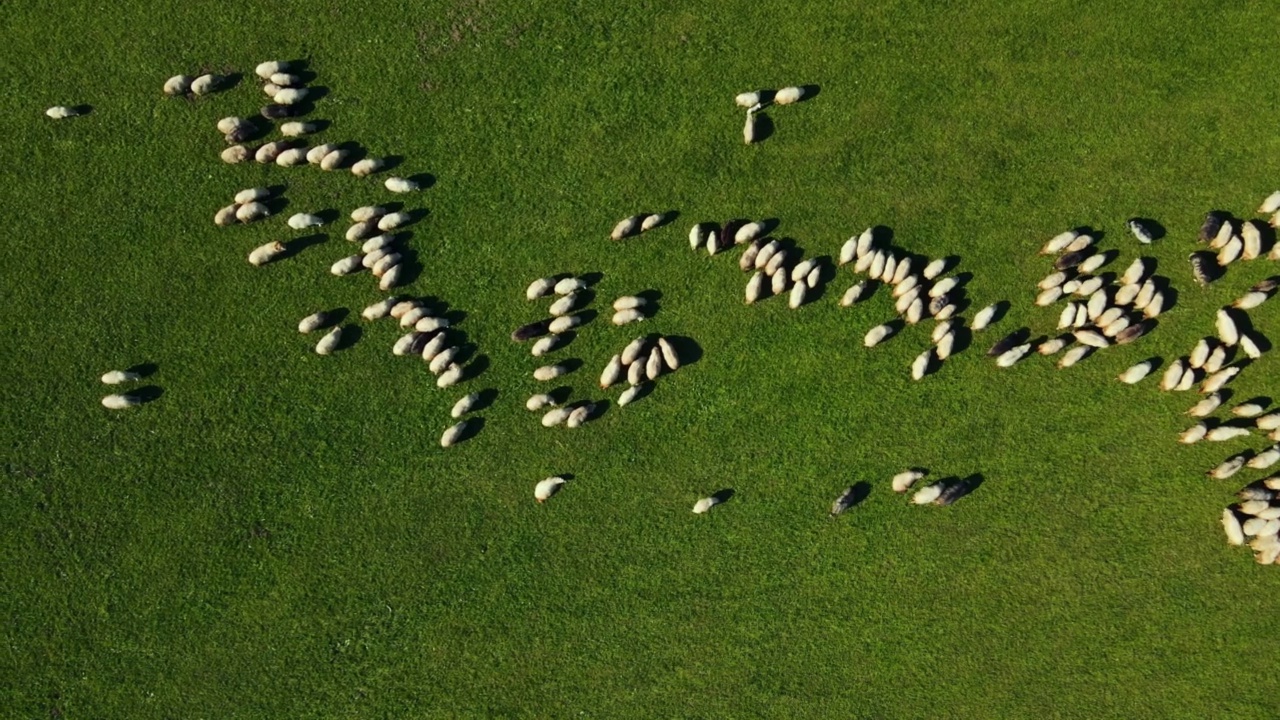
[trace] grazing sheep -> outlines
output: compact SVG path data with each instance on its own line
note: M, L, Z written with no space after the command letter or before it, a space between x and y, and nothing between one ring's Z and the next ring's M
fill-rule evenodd
M306 157L308 163L318 165L323 161L326 156L338 150L338 145L331 143L326 143L312 148L307 152ZM355 216L365 214L362 211L373 213L379 216L385 212L380 208L370 206L357 209L352 214L353 220L360 222L374 218L370 217L360 220Z
M267 79L269 83L274 84L280 87L294 87L302 84L302 80L300 76L283 72L272 73Z
M990 347L986 353L988 357L998 357L1017 345L1022 338L1022 332L1015 332L1006 336L995 343Z
M445 351L448 346L448 337L447 333L435 333L430 340L422 344L419 353L422 360L427 363L430 372L431 363ZM417 335L424 338L429 336L428 333L418 331ZM451 360L458 353L455 351L448 360Z
M979 311L975 316L970 328L976 332L986 329L993 321L998 310L998 304L992 304Z
M1228 459L1206 473L1207 476L1214 479L1226 479L1230 477L1240 470L1244 466L1245 460L1245 455L1237 455Z
M1260 214L1270 214L1280 210L1280 190L1277 190L1264 199L1256 211Z
M1218 393L1214 393L1205 397L1188 410L1185 414L1195 417L1203 418L1212 414L1222 404L1222 396Z
M934 359L934 349L931 347L925 350L919 355L914 360L911 367L911 373L912 379L917 381L923 378L928 371Z
M1136 384L1149 375L1154 367L1154 363L1151 359L1136 364L1130 367L1117 377L1124 384Z
M258 202L250 202L239 206L235 213L237 220L243 223L251 223L269 216L271 212L265 204Z
M645 374L650 381L656 380L663 373L663 360L659 347L654 347L651 351L648 359L645 365Z
M879 277L873 276L873 279L878 279L886 283L890 283L896 272L898 261L896 256L891 252L887 254L884 267Z
M103 397L101 403L105 408L114 410L131 408L141 405L143 402L142 398L134 395L126 394L114 394Z
M220 153L220 157L222 161L228 164L237 164L242 163L248 160L250 156L250 151L242 145L234 145L227 148Z
M557 295L566 295L570 293L585 289L587 286L586 282L580 278L572 277L566 277L555 283L554 290Z
M1070 368L1093 353L1096 348L1086 345L1078 345L1068 350L1059 361L1058 366L1061 369Z
M554 364L537 368L533 374L534 379L540 381L544 382L552 380L562 376L568 373L568 369L564 365Z
M1183 359L1179 358L1171 363L1168 368L1164 372L1159 386L1161 390L1168 391L1174 390L1180 383L1185 372L1187 372Z
M1239 345L1247 357L1251 359L1256 359L1260 358L1262 354L1262 350L1259 346L1254 338L1250 333L1245 332L1240 334Z
M1240 258L1243 252L1243 242L1239 237L1233 236L1219 251L1216 258L1218 265L1225 267Z
M432 374L438 375L444 371L462 352L461 348L457 346L452 346L439 351L429 362L427 367Z
M416 305L403 313L397 318L401 327L405 328L414 326L418 320L428 315L429 309L421 305Z
M895 283L891 295L892 297L899 298L914 290L918 291L923 289L918 277L913 275L908 275L901 280Z
M620 394L618 401L619 407L625 407L641 397L648 387L647 383L641 383L629 387Z
M335 327L322 337L315 347L316 354L324 356L330 354L336 350L342 341L343 331L343 327Z
M1125 316L1125 310L1120 307L1111 307L1106 310L1095 318L1095 324L1100 327L1104 327L1120 319Z
M436 383L437 387L442 389L453 386L463 379L464 371L462 367L457 364L450 364L437 378Z
M809 275L810 271L816 267L817 261L811 258L798 263L791 269L790 278L793 282L798 282L804 279Z
M288 106L298 104L305 100L309 94L307 88L298 88L286 87L278 90L273 97L273 101L279 104Z
M191 82L190 87L191 93L197 96L201 96L217 90L222 81L221 77L211 74L205 74L196 78Z
M755 259L764 244L759 238L751 242L744 250L740 257L739 264L740 270L744 272L748 272L754 267Z
M839 303L841 307L850 307L861 299L867 294L868 281L860 281L849 287L841 297Z
M545 427L552 427L562 424L567 420L573 409L562 407L554 407L545 413L541 419L541 424Z
M1189 358L1189 365L1194 368L1199 368L1203 367L1209 356L1211 349L1207 338L1202 338L1195 346Z
M366 221L352 224L345 233L346 240L350 242L361 242L377 235L378 231L377 225L372 221Z
M551 333L559 334L567 331L582 324L583 318L583 314L576 314L574 315L568 315L554 318L550 323L549 328ZM617 319L615 314L615 325Z
M621 355L621 363L628 366L635 362L646 354L648 339L646 336L640 336L631 341L624 349Z
M1184 392L1190 390L1199 379L1199 371L1192 369L1188 369L1183 374L1173 391Z
M1256 427L1264 431L1270 431L1280 429L1280 411L1275 411L1258 417L1255 420Z
M401 194L418 191L420 187L418 183L412 180L398 177L390 177L385 180L384 185L388 191Z
M1230 426L1219 426L1208 431L1205 436L1205 440L1216 442L1222 442L1249 435L1249 430L1245 428Z
M550 335L540 339L533 344L530 352L533 357L543 357L558 348L564 337L560 335Z
M764 290L766 277L763 272L759 270L755 271L745 287L744 296L745 303L749 305L754 303L762 297Z
M833 502L830 511L830 517L837 517L846 511L856 502L858 493L856 486L848 486Z
M1097 238L1089 234L1081 234L1064 248L1064 254L1079 252L1091 247L1095 243Z
M325 155L320 161L319 166L322 170L329 171L341 168L347 161L349 157L349 152L342 149L337 149ZM311 157L309 153L308 159Z
M798 309L805 302L808 288L806 282L802 281L796 283L792 288L789 296L788 305L790 309Z
M190 92L193 81L192 77L185 75L177 75L168 79L164 84L163 89L163 93L168 96L173 96L184 95Z
M638 361L630 364L627 371L627 378L628 384L634 387L641 384L647 379L646 362L642 361Z
M1036 351L1043 356L1047 356L1055 354L1063 349L1072 337L1068 335L1049 339L1039 344Z
M449 448L461 440L468 426L468 421L463 420L447 428L442 435L440 441L441 448Z
M304 334L309 333L327 326L331 321L330 315L325 312L321 311L312 314L302 319L298 325L298 331Z
M758 137L756 118L755 113L749 112L746 115L743 128L743 134L744 144L749 145L755 143Z
M623 379L624 371L620 355L614 355L607 364L602 373L599 380L599 384L602 389L606 389L617 383Z
M282 88L274 83L268 82L261 87L266 96L274 101L275 97Z
M700 223L694 225L690 230L688 237L691 250L697 250L705 247L708 241L708 236L712 231L713 227L708 224Z
M857 237L855 236L848 239L842 246L839 252L837 262L838 266L843 266L855 261L857 257Z
M137 381L141 379L141 374L137 372L116 370L105 373L101 378L101 383L112 385L120 384Z
M422 332L432 332L450 327L451 323L447 318L430 316L419 318L414 324L415 330Z
M1090 296L1101 289L1103 284L1103 277L1093 277L1082 281L1071 291L1078 296L1085 297Z
M261 164L267 164L274 163L282 152L288 148L284 142L280 141L266 143L259 147L254 155L255 161Z
M723 498L718 495L707 497L698 500L695 504L692 511L695 514L704 514L717 505L723 503Z
M296 121L293 121L282 124L279 128L282 135L289 138L294 138L312 134L318 130L318 125L314 123Z
M521 326L512 332L511 339L516 342L522 342L548 334L550 331L550 319L547 319L534 322Z
M946 484L940 481L923 488L915 493L912 498L912 503L918 505L926 505L935 502L942 494Z
M1228 311L1224 308L1217 310L1215 324L1219 339L1227 346L1233 346L1237 344L1239 340L1239 331L1236 324Z
M1258 258L1262 252L1262 236L1261 229L1263 226L1261 221L1251 220L1243 223L1241 229L1242 249L1240 258L1246 260L1252 260Z
M1042 279L1036 286L1041 290L1047 290L1061 286L1069 279L1067 273L1063 272L1054 272Z
M1232 303L1232 307L1243 310L1248 310L1256 308L1265 302L1270 297L1266 292L1250 291L1243 296Z
M269 80L272 75L285 71L289 69L289 63L281 61L265 61L256 66L255 73L258 77L264 80Z
M1223 510L1222 515L1222 525L1227 538L1228 543L1233 546L1242 546L1245 542L1245 538L1241 523L1232 509L1228 508Z
M290 228L299 230L308 228L322 226L325 221L317 215L304 213L296 213L287 220L287 223Z
M1273 446L1251 458L1246 464L1250 469L1265 469L1270 467L1280 460L1280 445L1273 445Z
M779 105L789 105L800 101L804 95L804 89L800 87L790 86L777 91L774 96L773 102Z
M558 404L550 394L536 394L528 398L525 404L526 409L530 411L538 411L548 407L553 407Z
M773 295L780 295L786 291L788 286L788 276L784 269L780 268L771 275L771 291Z
M772 240L762 246L755 256L753 267L758 270L764 270L772 260L773 256L779 252L781 246L776 240Z
M621 296L613 301L612 307L615 311L619 311L631 309L639 309L644 307L648 304L645 298L638 296Z
M1194 444L1204 439L1208 432L1208 427L1204 422L1200 422L1179 434L1179 442L1182 444Z
M558 317L566 315L573 311L581 298L577 292L572 292L559 298L552 303L549 308L550 315Z
M286 247L278 241L274 241L255 248L248 256L248 261L255 266L266 265L286 252Z
M1024 357L1030 350L1031 346L1028 342L1013 348L1000 355L996 360L996 366L1004 368L1010 367Z
M590 403L585 403L574 408L570 413L566 422L566 427L571 429L581 427L590 417L595 408L594 404Z
M899 314L905 314L910 307L916 300L920 298L921 292L919 288L909 290L895 301L895 311Z
M214 219L215 225L220 226L229 226L238 222L236 214L240 206L234 203L218 210L215 214Z
M379 158L365 158L354 163L350 168L353 175L362 178L381 171L386 165L386 160Z
M363 255L357 254L340 259L331 265L330 272L336 276L343 276L352 274L363 269L362 263Z
M891 485L894 492L899 493L904 493L927 474L926 471L918 470L908 470L897 474L892 478Z
M392 296L384 299L368 306L361 312L361 316L368 321L373 321L388 316L391 310L398 301L396 297Z
M262 187L243 189L235 194L234 201L239 204L245 204L270 197L271 192L266 188Z
M1085 328L1074 332L1075 339L1082 344L1097 348L1106 348L1111 344L1109 339L1104 335L1098 331Z
M882 342L893 334L894 328L888 324L882 324L871 329L864 338L864 346L869 348L874 347Z
M1059 234L1049 239L1039 252L1040 255L1057 254L1078 238L1079 233L1073 230L1069 230Z
M1153 242L1154 238L1151 232L1142 222L1137 219L1131 219L1126 222L1127 226L1136 239L1142 244L1149 244Z
M379 287L383 292L388 291L395 287L399 284L404 272L404 264L399 264L383 271L379 283Z
M452 418L459 418L472 411L479 406L481 399L480 393L470 393L457 401L452 408L450 413Z
M923 319L925 309L925 305L921 299L917 298L909 306L904 316L905 321L911 325L915 325Z
M1060 289L1061 294L1066 295L1077 293L1077 292L1081 286L1081 281L1078 279L1072 279L1062 284L1059 289Z
M1237 497L1243 500L1257 500L1270 501L1275 497L1275 493L1267 489L1254 486L1246 486L1237 492Z
M739 107L750 108L761 103L761 96L760 92L751 91L738 94L735 98L735 102Z
M1209 374L1215 373L1222 368L1228 358L1228 350L1230 349L1225 346L1219 345L1210 353L1203 366L1204 371Z
M1211 262L1216 263L1216 257L1211 254L1200 252L1194 252L1189 255L1188 259L1192 269L1193 277L1200 286L1206 286L1215 280L1217 274L1212 268ZM1280 247L1279 243L1276 247Z
M295 148L287 149L279 153L275 160L276 164L281 167L296 167L306 164L306 148Z
M610 239L617 241L638 233L642 219L641 215L633 215L618 222L610 233Z
M1112 338L1116 338L1122 332L1126 330L1131 326L1131 320L1127 317L1121 317L1102 327L1102 332L1105 337Z
M303 108L296 106L290 106L273 103L263 106L260 110L260 115L265 118L270 120L274 120L297 116L302 113Z
M556 476L547 478L539 482L535 485L534 494L535 499L539 504L543 503L557 493L563 486L567 482L564 478Z
M1094 273L1103 266L1109 262L1109 257L1106 253L1101 253L1088 258L1076 268L1082 274L1090 274Z
M1041 291L1037 296L1034 302L1035 305L1043 307L1051 305L1063 296L1063 288L1056 286L1045 290Z
M530 284L526 291L526 298L531 301L550 295L554 290L556 282L554 278L547 277L537 279Z
M392 307L389 313L391 317L398 320L411 311L417 308L423 307L423 303L415 299L404 299L396 302Z
M1265 412L1265 407L1259 402L1241 403L1231 409L1231 414L1237 417L1248 418L1255 418Z

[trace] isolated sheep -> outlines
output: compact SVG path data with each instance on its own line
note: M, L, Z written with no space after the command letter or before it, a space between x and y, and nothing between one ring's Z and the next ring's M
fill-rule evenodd
M397 177L390 177L384 182L384 186L390 191L396 193L407 193L419 190L419 186L417 182L408 179Z
M857 490L856 486L848 486L833 502L829 514L832 518L839 516L851 507L857 499Z
M552 380L562 376L568 373L568 369L564 365L556 364L538 367L533 374L534 379L543 382Z
M535 499L539 504L543 503L557 493L563 487L566 482L564 478L556 476L547 478L539 482L535 485L534 494Z
M530 352L533 357L541 357L557 349L563 341L563 336L559 335L549 335L536 341L531 347Z
M773 103L780 105L787 105L795 103L801 100L804 95L804 89L796 86L791 86L779 90L774 94Z
M281 243L276 241L265 244L254 249L248 256L248 260L252 265L259 266L269 263L286 252L286 247Z
M934 358L934 348L930 347L917 356L913 362L911 368L911 375L913 380L919 380L923 378L927 372Z
M888 324L882 324L871 329L864 338L864 346L869 348L874 347L882 342L893 334L894 328Z
M1063 369L1068 368L1073 366L1093 353L1096 348L1086 345L1078 345L1069 349L1058 362L1058 368Z
M980 331L988 327L994 319L998 309L998 305L992 304L979 311L975 316L970 328L974 331Z
M1149 375L1154 368L1154 361L1148 360L1136 364L1130 367L1118 376L1119 381L1128 384L1136 384Z
M698 500L695 504L692 511L695 514L704 514L717 505L723 503L723 497L719 495L712 496L703 498Z

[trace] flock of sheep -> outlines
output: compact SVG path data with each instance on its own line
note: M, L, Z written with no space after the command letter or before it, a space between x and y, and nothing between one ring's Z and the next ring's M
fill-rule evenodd
M1171 300L1168 280L1154 274L1154 260L1137 258L1118 276L1104 270L1117 253L1097 251L1097 233L1079 228L1052 237L1040 251L1053 259L1053 271L1038 283L1034 305L1044 308L1062 302L1055 336L1032 340L1027 327L1003 337L986 352L998 367L1011 367L1034 351L1047 357L1062 352L1059 368L1071 367L1100 349L1134 342L1150 331ZM1224 388L1270 346L1252 327L1247 312L1276 294L1280 277L1262 281L1215 316L1215 336L1200 339L1188 355L1171 361L1162 374L1159 389L1174 392L1198 386L1203 397L1187 413L1199 421L1180 435L1180 443L1223 442L1269 432L1270 447L1235 453L1205 474L1220 481L1245 470L1265 470L1280 461L1280 413L1259 400L1235 404L1224 421L1213 418L1231 392ZM898 317L868 330L863 344L870 349L897 335L904 326L933 320L930 344L910 365L913 380L931 374L956 351L959 332L980 332L1001 318L1009 306L1004 301L981 308L967 326L959 315L966 306L962 277L950 275L951 260L922 258L887 245L884 228L870 228L844 242L835 265L850 268L857 279L838 299L844 308L867 299L882 285L889 288ZM723 224L697 223L689 232L690 247L713 256L740 245L739 268L751 274L743 294L747 305L785 294L792 310L804 306L831 271L820 258L804 259L791 243L769 237L771 221L732 220ZM300 139L320 130L319 123L291 120L274 129L285 138L250 147L244 143L265 133L258 122L232 116L217 123L228 144L220 159L233 164L250 160L290 167L312 164L326 171L347 169L359 179L383 171L388 163L378 158L356 159L353 149L329 143L308 147ZM360 313L367 322L389 317L409 331L395 342L392 354L420 356L443 389L475 375L464 366L465 351L451 334L450 321L418 299L390 295ZM1208 213L1197 238L1209 248L1189 255L1193 277L1204 286L1214 282L1235 261L1280 257L1271 228L1280 225L1280 193L1276 191L1257 210L1271 221L1239 220L1219 211ZM395 232L414 220L411 213L366 205L353 211L346 238L361 250L334 262L330 272L339 277L369 270L385 293L403 282L406 252ZM538 359L564 348L589 317L583 311L592 296L587 278L561 275L536 279L525 292L529 301L551 298L547 317L516 328L511 339L531 343L531 355ZM1280 478L1279 474L1252 481L1238 493L1240 502L1223 510L1222 522L1229 544L1251 546L1259 564L1280 563ZM656 334L638 336L608 360L598 381L602 390L625 383L617 404L622 408L647 394L658 377L681 368L681 359L671 339ZM271 102L258 113L267 122L302 116L313 93L286 62L265 62L255 69ZM552 392L529 396L525 408L542 414L543 426L581 427L598 412L602 404L588 400L569 403L562 393ZM240 191L213 217L219 226L261 221L272 216L270 189L252 188ZM789 105L805 97L801 87L738 94L736 103L747 110L744 140L756 141L755 114L770 104ZM300 334L328 330L314 347L323 356L341 348L344 334L335 313L319 310L298 322ZM913 504L950 505L974 488L969 482L941 480L915 490ZM224 77L178 75L163 84L167 96L207 95L225 87ZM646 319L655 309L646 297L630 294L612 302L612 324L623 326ZM663 226L669 219L661 214L639 214L618 221L609 237L620 241ZM248 262L262 266L289 254L288 244L277 241L251 250ZM1131 366L1117 378L1127 384L1140 383L1162 363L1153 357ZM894 493L907 493L926 476L923 469L908 469L888 480ZM452 405L451 417L457 420L483 407L482 393L469 393ZM568 478L556 475L535 484L534 499L543 503L564 487ZM533 379L546 383L574 370L573 361L536 367ZM102 398L104 407L122 410L145 402L138 394L120 393ZM860 500L857 486L850 486L833 501L830 514L838 516ZM446 448L468 437L468 420L462 419L444 431L439 443ZM296 213L286 223L299 231L326 224L319 214ZM1135 219L1126 225L1143 245L1157 239L1148 223ZM392 176L383 183L388 192L403 193L420 189L415 181ZM733 495L726 490L698 500L693 512L705 513ZM137 382L142 375L134 371L111 371L101 381L113 385ZM83 114L80 108L56 106L45 113L56 120Z

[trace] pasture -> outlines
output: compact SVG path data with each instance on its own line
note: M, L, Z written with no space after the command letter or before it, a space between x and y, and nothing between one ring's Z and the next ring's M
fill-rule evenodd
M1125 386L1115 376L1149 356L1171 361L1214 330L1214 311L1278 269L1271 259L1239 263L1206 289L1195 285L1186 259L1207 210L1246 217L1280 182L1273 6L1264 2L785 3L781 2L509 3L469 0L98 5L66 0L0 7L4 203L0 519L0 704L6 717L813 717L1275 717L1280 570L1224 543L1219 514L1257 470L1218 482L1203 475L1230 453L1271 444L1263 437L1179 446L1196 393L1159 393L1157 376ZM911 381L910 362L929 343L929 321L869 350L863 334L895 315L887 289L848 309L836 303L853 278L846 267L798 311L779 297L746 307L736 253L690 252L691 224L769 218L809 256L830 257L868 225L891 229L894 245L929 257L958 257L970 309L1006 299L1009 313L924 380ZM1153 257L1178 294L1150 335L1062 370L1038 354L1002 370L982 351L1016 327L1052 336L1060 307L1033 307L1037 281L1052 269L1036 252L1049 236L1078 225L1097 229L1118 273L1135 257ZM367 274L334 278L329 265L353 251L342 235L354 207L396 201L421 217L406 229L421 268L396 292L445 302L485 369L456 388L438 389L421 360L391 355L399 327L359 319L361 309L385 296ZM331 124L308 142L357 142L372 155L400 158L391 174L430 177L421 192L392 196L377 176L220 161L219 117L254 114L266 102L252 68L266 59L303 59L325 92L309 116ZM540 361L508 335L547 310L523 297L530 280L555 273L596 274L594 318L553 359L578 358L583 367L551 385L531 378ZM647 397L624 409L595 383L607 359L642 331L689 338L697 349ZM889 489L889 477L909 466L982 483L952 507L915 507ZM552 385L610 405L581 429L543 428L523 401ZM766 110L772 134L746 147L737 92L815 84L806 102ZM214 227L213 216L240 188L283 185L283 213L249 226ZM103 371L153 363L151 403L114 413L101 407ZM344 308L356 342L325 358L295 326L308 313ZM496 390L477 436L446 450L438 442L459 396ZM197 99L163 97L166 77L206 71L242 74L233 88ZM608 323L608 302L644 290L659 298L653 318L621 329ZM1234 401L1277 393L1272 351L1230 385ZM642 212L678 212L672 223L619 243L607 239L615 221ZM245 255L267 241L315 236L300 253L260 268ZM832 498L854 482L870 483L869 497L839 518L826 517ZM1168 235L1141 247L1123 225L1132 216L1157 219ZM311 231L288 229L289 214L331 211L342 219ZM534 483L561 472L574 478L544 506L533 502ZM1280 303L1250 311L1260 332L1280 340ZM735 496L703 517L689 512L696 499L730 487ZM45 107L84 103L89 114L53 122Z

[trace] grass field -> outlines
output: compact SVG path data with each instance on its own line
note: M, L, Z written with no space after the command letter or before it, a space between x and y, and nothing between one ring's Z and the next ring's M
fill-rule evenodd
M491 0L149 4L64 1L0 6L3 234L0 537L0 716L20 718L808 717L1129 718L1280 717L1274 625L1280 572L1223 543L1218 514L1251 475L1211 482L1203 470L1260 439L1182 447L1174 443L1193 397L1115 382L1115 374L1146 356L1176 357L1213 328L1213 310L1277 268L1267 259L1239 265L1206 291L1193 284L1185 259L1205 211L1220 207L1246 217L1280 179L1271 2L780 3L496 3ZM907 367L928 341L929 323L870 351L861 336L893 314L887 292L848 310L837 307L847 270L813 303L793 313L780 299L745 308L735 255L690 254L684 237L693 221L770 217L810 255L834 255L847 236L881 223L911 252L959 258L974 305L1009 299L1010 315L932 377L912 383ZM694 338L703 357L658 383L654 395L575 430L545 429L523 408L537 363L507 335L546 311L522 297L535 276L598 272L596 311L619 294L657 290L662 308L642 329ZM210 218L241 187L287 185L285 215L394 200L429 213L410 230L424 269L403 292L436 297L466 316L458 327L489 361L489 370L451 392L438 390L420 361L390 355L398 327L358 321L359 309L382 297L369 277L332 278L327 266L350 251L340 222L297 257L259 269L244 262L251 247L300 234L278 219L221 229ZM1034 253L1049 235L1080 224L1101 229L1121 268L1140 253L1155 258L1180 295L1153 335L1061 371L1040 356L1000 371L980 350L1017 326L1051 332L1058 309L1032 307L1034 284L1050 267ZM218 117L253 114L263 100L251 68L271 58L305 58L327 92L312 116L333 122L316 141L354 141L436 181L420 194L394 198L376 177L219 162ZM577 398L618 398L593 388L601 366L637 332L598 319L556 356L586 363L568 378ZM951 508L913 507L888 490L888 477L909 465L984 483ZM790 84L819 85L811 101L769 111L775 134L746 148L735 93ZM304 314L345 307L364 333L350 349L319 358L294 326ZM104 411L102 372L147 362L162 396L135 411ZM437 441L460 394L497 389L478 436L447 451ZM168 75L207 69L246 73L236 88L194 102L160 96ZM615 220L634 212L670 210L678 220L624 244L605 239ZM1273 352L1232 384L1237 398L1275 393ZM867 501L834 522L825 511L840 489L859 480L874 485ZM1169 237L1139 248L1122 223L1135 214L1160 220ZM551 503L533 503L533 483L555 472L576 477ZM695 499L727 487L737 495L705 517L689 513ZM90 103L88 116L53 123L41 111L55 104ZM1280 304L1252 311L1257 328L1279 339Z

